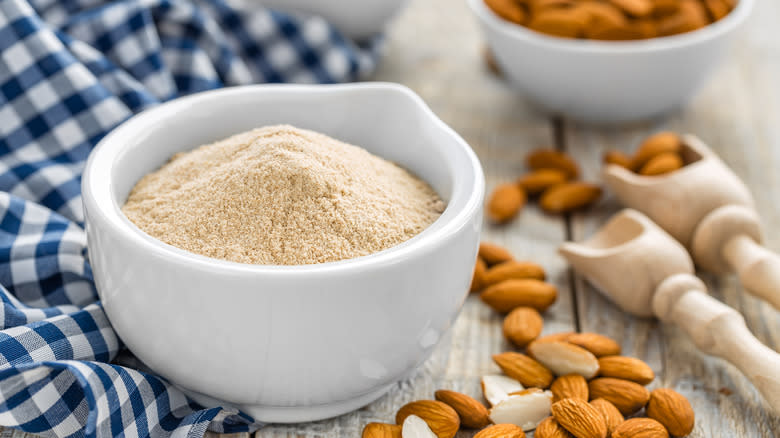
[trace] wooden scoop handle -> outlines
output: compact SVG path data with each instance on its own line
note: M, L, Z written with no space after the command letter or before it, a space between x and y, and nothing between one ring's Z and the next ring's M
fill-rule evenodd
M653 302L654 311L661 320L674 323L687 333L698 347L704 352L721 358L733 364L750 380L763 396L776 415L780 415L780 355L757 340L747 328L743 318L737 311L706 294L706 286L697 278L689 274L676 274L666 279L657 287Z
M776 309L780 310L780 256L761 246L749 236L743 234L730 239L723 247L723 256L737 274L742 284L748 292L772 304Z

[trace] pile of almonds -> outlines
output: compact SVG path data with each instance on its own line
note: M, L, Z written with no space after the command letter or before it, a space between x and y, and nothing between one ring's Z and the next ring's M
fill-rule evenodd
M687 163L681 153L683 142L682 138L675 132L659 132L644 140L633 156L629 156L618 150L607 151L604 155L604 163L619 165L641 175L650 176L666 174L682 168Z
M602 192L599 186L587 182L577 181L580 173L579 168L575 161L565 153L552 149L536 149L526 156L526 164L530 171L516 182L501 184L497 186L489 197L486 204L486 214L493 223L505 223L514 218L525 205L529 197L538 197L539 203L542 209L549 213L567 213L588 206L599 199Z
M524 438L526 431L535 430L533 438L667 438L671 436L686 436L693 430L695 419L694 411L686 398L672 389L662 388L649 391L644 387L655 379L654 371L644 362L636 358L621 355L621 345L608 337L595 333L560 333L539 337L543 328L543 320L539 312L550 306L554 300L529 288L526 297L522 291L507 297L484 299L491 307L506 315L503 325L504 336L525 353L510 351L494 355L493 359L504 374L482 376L482 393L490 408L469 395L449 390L437 390L434 395L435 400L420 400L411 402L398 409L394 424L370 423L363 430L362 438L453 438L461 428L480 429L473 438ZM503 268L521 276L503 281L533 280L542 283L545 270L528 262L516 262L507 249L483 242L478 257L487 268L479 280L476 269L474 282L479 284L490 271L501 266L515 266L512 270Z
M506 20L545 34L570 38L584 38L598 40L628 40L645 39L666 36L688 32L704 27L723 18L735 8L737 0L485 0L486 4L498 15Z

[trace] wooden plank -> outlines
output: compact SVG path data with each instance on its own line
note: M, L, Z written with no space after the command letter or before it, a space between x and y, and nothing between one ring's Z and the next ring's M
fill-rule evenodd
M553 143L549 121L544 116L533 111L501 81L486 71L482 57L482 41L475 22L465 3L446 0L413 1L390 31L387 52L379 72L374 79L404 83L421 95L434 111L470 143L479 156L487 176L488 191L498 183L516 179L523 170L523 157L530 149ZM480 396L479 378L484 374L499 372L490 355L510 348L501 336L501 318L480 302L476 296L471 296L447 338L443 340L431 359L411 378L399 384L386 396L359 411L331 420L294 426L268 426L257 433L256 438L359 436L365 424L372 421L393 422L396 410L408 401L432 398L435 389L448 388ZM546 317L546 333L574 329L573 308L566 270L562 261L555 253L556 247L565 237L563 220L542 215L536 208L527 208L515 222L503 227L485 226L482 239L507 246L518 257L537 261L545 267L559 289L560 297ZM459 437L471 436L470 432L460 432Z
M780 251L780 235L777 231L780 220L777 167L780 163L780 129L777 124L780 89L775 82L780 72L780 45L775 36L775 25L780 9L773 0L758 0L756 11L726 63L689 106L666 119L621 128L599 129L570 123L566 130L569 150L586 166L586 175L596 179L601 167L600 158L606 148L634 150L641 139L656 130L667 129L698 134L743 178L754 194L759 212L767 225L767 247ZM697 424L693 436L774 437L780 428L780 419L769 413L755 389L736 369L720 360L705 356L676 328L649 322L636 322L628 318L577 278L577 296L583 329L593 328L622 339L629 353L649 360L659 377L653 385L673 387L690 398L697 415ZM733 276L718 277L702 275L713 295L739 310L758 339L777 350L780 346L780 314L766 304L744 293ZM572 231L575 240L588 236L619 208L614 200L607 199L596 211L573 218Z

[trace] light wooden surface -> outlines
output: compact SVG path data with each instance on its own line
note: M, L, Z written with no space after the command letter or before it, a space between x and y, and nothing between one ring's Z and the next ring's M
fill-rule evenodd
M514 180L523 172L522 156L537 146L555 146L571 152L583 166L586 179L598 182L603 150L610 148L632 151L643 137L661 128L697 134L717 152L751 190L768 231L766 247L780 251L780 130L780 1L757 0L757 8L727 61L690 105L664 119L616 128L591 127L552 118L535 110L523 98L486 70L482 56L483 42L476 23L463 0L414 0L389 30L386 54L379 72L372 79L402 83L417 91L439 116L463 136L479 155L487 176L488 190L499 183ZM547 216L534 207L527 207L518 219L504 227L485 226L483 239L506 245L518 257L542 263L559 289L560 298L545 316L545 333L569 330L596 331L613 337L622 343L624 353L645 359L658 375L651 387L670 386L690 398L697 416L693 437L776 437L780 431L780 419L772 416L749 381L726 362L705 356L677 329L650 319L637 319L618 309L569 270L555 248L570 237L578 241L590 235L621 207L610 196L585 213L564 217ZM370 421L392 421L396 410L407 401L432 397L435 389L448 388L479 396L479 376L498 371L490 355L511 348L501 337L501 319L475 297L470 297L451 331L428 362L410 379L398 384L386 396L364 408L335 419L308 424L265 427L254 438L308 438L359 437L363 426ZM741 312L755 337L771 348L780 349L780 312L744 293L733 276L703 276L712 295ZM459 432L459 438L472 436L470 432ZM233 438L248 438L246 433Z

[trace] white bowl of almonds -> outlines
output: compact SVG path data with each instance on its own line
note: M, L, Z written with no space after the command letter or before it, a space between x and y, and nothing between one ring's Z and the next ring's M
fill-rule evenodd
M502 73L525 96L549 112L595 123L615 123L649 118L660 115L684 104L697 90L722 59L734 32L745 21L753 7L753 0L533 0L517 2L512 0L468 0L484 31L488 44Z
M205 406L234 406L263 422L302 422L335 416L358 408L379 397L426 359L451 325L468 293L481 225L484 179L477 157L460 136L438 119L416 94L401 85L376 83L326 86L266 85L229 88L176 99L133 117L105 137L91 155L84 173L83 190L90 260L101 300L114 328L135 356Z

